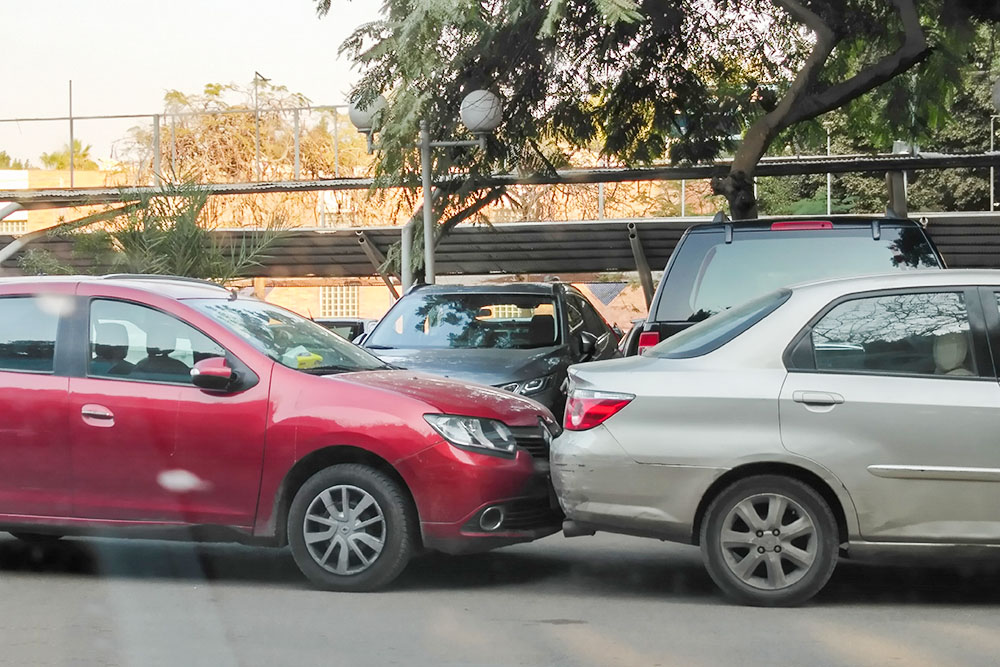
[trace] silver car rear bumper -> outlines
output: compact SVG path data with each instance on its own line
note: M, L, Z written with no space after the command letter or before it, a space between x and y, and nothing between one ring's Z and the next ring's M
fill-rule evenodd
M694 521L700 500L709 486L727 469L682 465L638 464L630 457L606 428L599 426L586 431L566 431L553 442L551 453L551 471L553 484L567 518L576 523L598 530L654 537L686 543L692 542Z

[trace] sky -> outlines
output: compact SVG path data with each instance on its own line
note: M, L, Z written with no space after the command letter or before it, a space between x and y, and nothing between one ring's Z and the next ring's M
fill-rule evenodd
M339 45L358 26L377 17L382 3L377 0L334 0L329 16L317 19L313 0L0 0L0 25L4 26L0 119L68 115L68 80L73 82L73 115L152 114L162 110L164 92L175 89L185 93L200 93L206 83L251 84L255 71L319 104L342 104L358 75L346 58L337 57ZM37 167L39 154L60 149L68 143L68 122L0 123L0 149L13 157L30 160ZM112 158L113 143L139 120L81 121L75 123L75 137L92 146L92 157Z

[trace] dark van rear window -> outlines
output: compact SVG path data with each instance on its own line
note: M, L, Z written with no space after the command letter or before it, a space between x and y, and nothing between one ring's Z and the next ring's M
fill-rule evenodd
M921 230L917 227L882 225L880 240L874 240L870 227L838 227L826 230L734 230L732 243L726 245L723 229L691 233L677 249L658 304L655 320L663 322L695 322L778 288L807 281L915 269L940 267L938 258Z

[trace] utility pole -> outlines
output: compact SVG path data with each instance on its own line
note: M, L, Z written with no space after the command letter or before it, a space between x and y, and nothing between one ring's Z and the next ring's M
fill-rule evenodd
M69 80L69 160L70 182L70 187L74 187L74 151L75 145L74 138L73 105L72 80Z
M255 174L257 182L261 180L261 157L260 138L259 95L258 87L260 82L267 82L271 80L265 77L255 70L254 80L254 105L255 127Z

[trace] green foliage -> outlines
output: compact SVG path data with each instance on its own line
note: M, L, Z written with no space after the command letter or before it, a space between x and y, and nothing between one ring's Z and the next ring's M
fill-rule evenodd
M5 151L0 151L0 169L5 169L20 170L30 168L29 162L13 158Z
M917 144L921 151L948 153L971 153L989 151L990 116L997 113L991 101L991 87L1000 76L1000 56L994 48L996 28L980 27L960 61L953 64L952 84L954 88L945 113L899 129L899 134L893 134L885 123L878 120L890 114L899 99L888 95L872 95L856 102L854 106L827 115L822 122L806 123L779 137L770 155L826 153L826 127L831 130L834 154L883 153L891 151L894 140L908 140ZM909 175L908 196L911 211L962 211L989 210L989 169L920 171ZM772 214L791 214L793 210L812 213L805 201L822 201L825 213L825 176L804 176L758 179L761 212ZM883 213L886 207L886 186L883 174L844 174L833 177L834 212ZM903 77L897 82L916 96L915 77Z
M247 232L239 242L224 239L210 233L210 227L202 220L208 197L207 190L191 184L165 186L153 195L147 195L124 214L107 223L103 228L88 232L70 225L61 228L54 233L73 242L73 255L89 259L91 273L120 272L185 276L212 280L222 283L247 275L261 265L261 261L283 232L283 224L276 219L261 231ZM21 258L21 266L26 272L36 274L71 273L76 269L61 264L56 257L44 250L32 249Z
M61 150L50 153L43 153L40 157L40 161L45 169L62 170L70 169L70 147L67 143ZM80 140L74 139L73 144L73 168L84 170L96 170L99 166L90 156L92 148L89 144L84 146Z
M381 182L414 176L419 171L414 146L421 118L429 121L433 137L461 135L456 112L464 95L476 88L490 88L505 100L505 121L490 141L485 155L459 148L438 153L436 174L468 170L473 178L454 188L453 199L461 202L474 189L477 175L490 171L551 169L568 148L598 145L604 158L625 164L647 163L667 158L676 163L702 163L741 148L741 138L752 137L761 150L750 148L744 170L752 175L756 162L783 128L814 137L823 130L813 119L839 106L851 134L882 144L888 138L924 137L947 121L970 48L980 43L993 12L978 0L921 0L915 3L926 44L901 65L891 60L906 40L898 3L863 0L813 0L786 4L775 0L399 0L385 0L381 19L358 28L342 47L364 73L352 99L364 104L383 93L390 101L380 124L382 147L376 168ZM817 34L783 8L803 7L822 19L834 41L829 56L818 60L817 68L806 68L817 41ZM320 16L329 12L331 0L314 0ZM804 86L792 83L805 71Z

